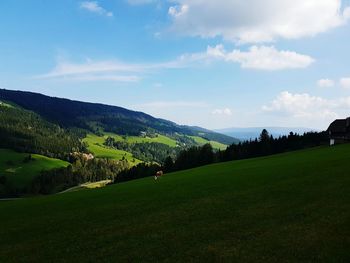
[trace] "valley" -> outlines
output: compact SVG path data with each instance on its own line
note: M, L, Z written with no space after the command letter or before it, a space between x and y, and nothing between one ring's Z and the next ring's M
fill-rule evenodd
M228 145L222 142L235 142L234 138L216 133L197 127L181 126L165 120L157 119L143 113L130 111L123 108L99 104L86 103L51 97L29 92L11 91L0 89L0 134L2 138L0 148L21 152L30 156L39 156L60 159L66 166L50 166L43 170L39 162L30 162L36 169L33 174L30 167L8 168L14 173L23 170L22 177L25 182L25 186L9 181L1 185L1 193L3 197L27 195L39 192L50 193L72 187L76 184L83 184L86 180L113 180L116 175L107 175L105 171L102 177L97 175L100 168L91 168L87 162L89 159L95 159L94 164L98 166L108 166L107 170L114 166L113 171L120 171L144 163L149 164L156 163L160 168L164 163L166 158L169 157L175 160L181 151L194 147L201 147L207 143L211 144L215 151L225 150ZM44 172L57 174L50 179L51 183L49 188L39 184L45 184L44 179L38 177ZM96 169L92 179L90 173L86 168ZM75 173L78 177L73 180L67 175ZM48 188L45 190L31 190L39 187ZM56 170L61 168L67 168L59 174ZM105 160L111 160L115 162L110 164ZM66 179L61 178L63 173ZM8 156L10 160L13 154ZM16 163L16 158L12 161Z

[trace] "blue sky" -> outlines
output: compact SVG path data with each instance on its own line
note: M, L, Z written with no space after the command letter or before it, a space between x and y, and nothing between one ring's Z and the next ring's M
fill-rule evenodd
M26 90L66 98L117 105L144 112L182 124L197 125L212 129L231 127L264 126L302 126L324 130L333 119L350 116L350 2L337 0L234 0L168 0L126 0L84 1L2 0L0 4L0 87L15 90Z

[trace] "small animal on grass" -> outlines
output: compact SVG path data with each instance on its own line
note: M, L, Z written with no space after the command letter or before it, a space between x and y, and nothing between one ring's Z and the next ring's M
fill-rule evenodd
M155 180L159 180L157 179L161 177L162 175L163 177L163 171L157 171L154 177Z

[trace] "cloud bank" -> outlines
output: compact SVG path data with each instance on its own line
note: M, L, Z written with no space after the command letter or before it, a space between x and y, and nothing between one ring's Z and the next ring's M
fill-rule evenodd
M254 46L250 47L248 51L243 51L236 49L232 51L227 52L222 45L218 45L215 47L208 47L207 51L207 55L214 58L221 59L228 62L235 62L240 64L242 68L262 70L278 70L300 68L305 68L312 64L315 60L311 57L306 55L295 53L297 52L283 50L279 51L273 46Z
M217 0L213 1L203 0L174 0L174 5L170 7L168 11L169 15L172 19L172 29L181 35L197 36L209 38L220 36L227 40L236 42L251 43L272 42L279 38L290 39L313 36L331 29L345 24L350 18L350 7L342 7L342 0L296 0L292 1L288 0L251 0L237 1Z
M269 104L262 107L262 111L265 113L271 113L276 115L280 115L283 119L289 118L290 121L295 120L299 123L304 123L308 125L319 126L319 124L329 123L335 119L341 117L345 117L348 115L350 108L350 97L342 97L334 99L328 99L308 94L309 93L294 94L287 91L282 92L273 100Z

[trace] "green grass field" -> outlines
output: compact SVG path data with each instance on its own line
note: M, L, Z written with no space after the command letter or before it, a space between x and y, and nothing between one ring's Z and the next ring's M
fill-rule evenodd
M0 107L12 107L10 108L14 107L10 104L6 103L2 101L0 101Z
M104 187L111 183L113 181L108 179L109 180L103 180L95 182L88 182L72 187L58 193L56 194L61 194L69 192L79 191L81 190L92 189Z
M40 155L32 154L32 160L28 162L23 162L23 160L29 155L25 153L18 153L14 151L6 149L0 149L0 175L5 175L8 181L14 186L18 188L23 188L29 185L35 176L39 175L42 170L49 170L55 168L66 167L69 163L61 160L50 158Z
M140 160L133 158L132 154L128 152L120 150L109 148L103 145L104 142L107 137L107 135L103 136L99 136L92 134L88 134L86 138L82 140L88 144L88 150L92 152L96 158L108 158L117 160L121 160L123 157L128 160L130 164L135 165L141 162Z
M210 141L201 137L197 136L188 136L191 138L197 143L200 145L204 145L205 144L210 143L211 145L214 149L225 150L227 147L227 145L220 143L216 141Z
M94 190L80 191L45 197L30 198L8 202L0 202L0 248L1 262L207 262L350 262L350 175L349 171L350 145L318 148L261 158L216 164L166 175L156 182L151 177Z
M136 165L141 162L141 161L133 157L132 153L126 151L114 149L104 146L105 139L109 136L113 138L117 141L124 141L128 143L145 143L156 142L165 144L175 148L176 144L176 141L168 137L163 135L159 135L154 138L147 137L127 136L123 137L119 135L112 133L104 133L104 136L98 136L94 134L88 134L87 137L82 140L88 144L88 150L94 154L98 158L108 158L117 160L121 160L123 157L128 160L131 165Z
M149 137L131 136L127 136L123 137L119 135L112 133L104 133L106 138L109 136L113 138L117 141L124 141L131 144L136 143L152 143L152 142L165 144L171 147L176 147L177 144L175 140L163 135L158 134L158 136L153 138Z

